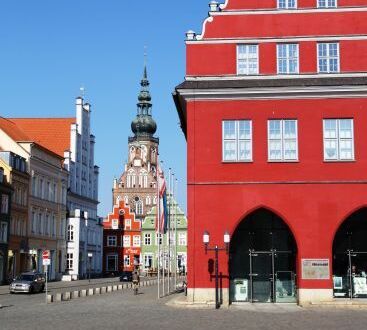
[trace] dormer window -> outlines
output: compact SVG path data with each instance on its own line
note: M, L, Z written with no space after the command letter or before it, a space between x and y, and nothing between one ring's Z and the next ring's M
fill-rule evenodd
M278 9L296 9L297 7L297 0L278 0Z

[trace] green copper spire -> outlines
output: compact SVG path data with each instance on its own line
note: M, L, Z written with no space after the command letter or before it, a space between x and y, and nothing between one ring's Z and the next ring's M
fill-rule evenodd
M143 77L140 84L141 88L140 92L138 96L137 111L137 117L132 121L131 126L132 130L136 137L141 136L153 136L156 131L157 127L156 123L152 117L152 109L151 96L149 90L149 86L150 84L148 79L146 63L144 67Z

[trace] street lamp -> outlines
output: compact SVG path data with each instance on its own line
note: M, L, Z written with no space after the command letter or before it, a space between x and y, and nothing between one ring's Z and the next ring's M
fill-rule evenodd
M88 273L89 283L90 283L91 267L91 263L93 255L93 253L89 252L88 253L88 263L89 261Z
M207 253L207 251L215 251L215 309L219 309L220 305L219 298L219 288L218 259L219 251L225 251L228 255L229 251L230 235L228 231L225 231L223 238L223 239L225 246L223 247L218 247L218 245L213 246L215 247L210 247L209 245L210 239L210 235L208 231L204 231L203 236L203 241L205 248L205 253Z

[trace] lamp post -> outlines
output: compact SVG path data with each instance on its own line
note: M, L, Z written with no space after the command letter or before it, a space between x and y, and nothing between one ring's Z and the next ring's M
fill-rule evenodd
M89 252L88 253L88 263L89 263L88 267L89 265L88 270L88 276L89 282L90 284L91 269L91 263L93 255L93 253Z
M210 235L208 231L204 231L203 236L203 241L205 248L205 253L207 253L207 251L215 251L215 309L219 309L220 305L219 298L219 284L218 263L219 251L224 251L228 254L229 251L230 235L226 230L223 237L224 243L224 247L220 247L216 244L213 248L209 246L210 239Z

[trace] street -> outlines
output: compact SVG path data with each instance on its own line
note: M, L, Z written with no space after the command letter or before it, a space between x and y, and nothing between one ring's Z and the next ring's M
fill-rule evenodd
M316 308L306 309L293 305L278 305L266 304L233 306L216 310L212 308L189 308L184 306L174 307L171 301L179 296L173 296L157 301L157 286L140 288L139 296L134 296L132 290L125 290L103 295L77 299L66 302L48 304L44 303L44 294L0 296L0 303L4 306L0 311L0 322L2 330L15 329L51 329L55 330L68 328L77 329L157 329L162 330L175 328L175 330L194 329L212 330L219 329L310 329L331 329L335 330L354 329L363 329L367 321L367 314L365 310L356 310L336 308ZM169 306L165 304L171 302Z

